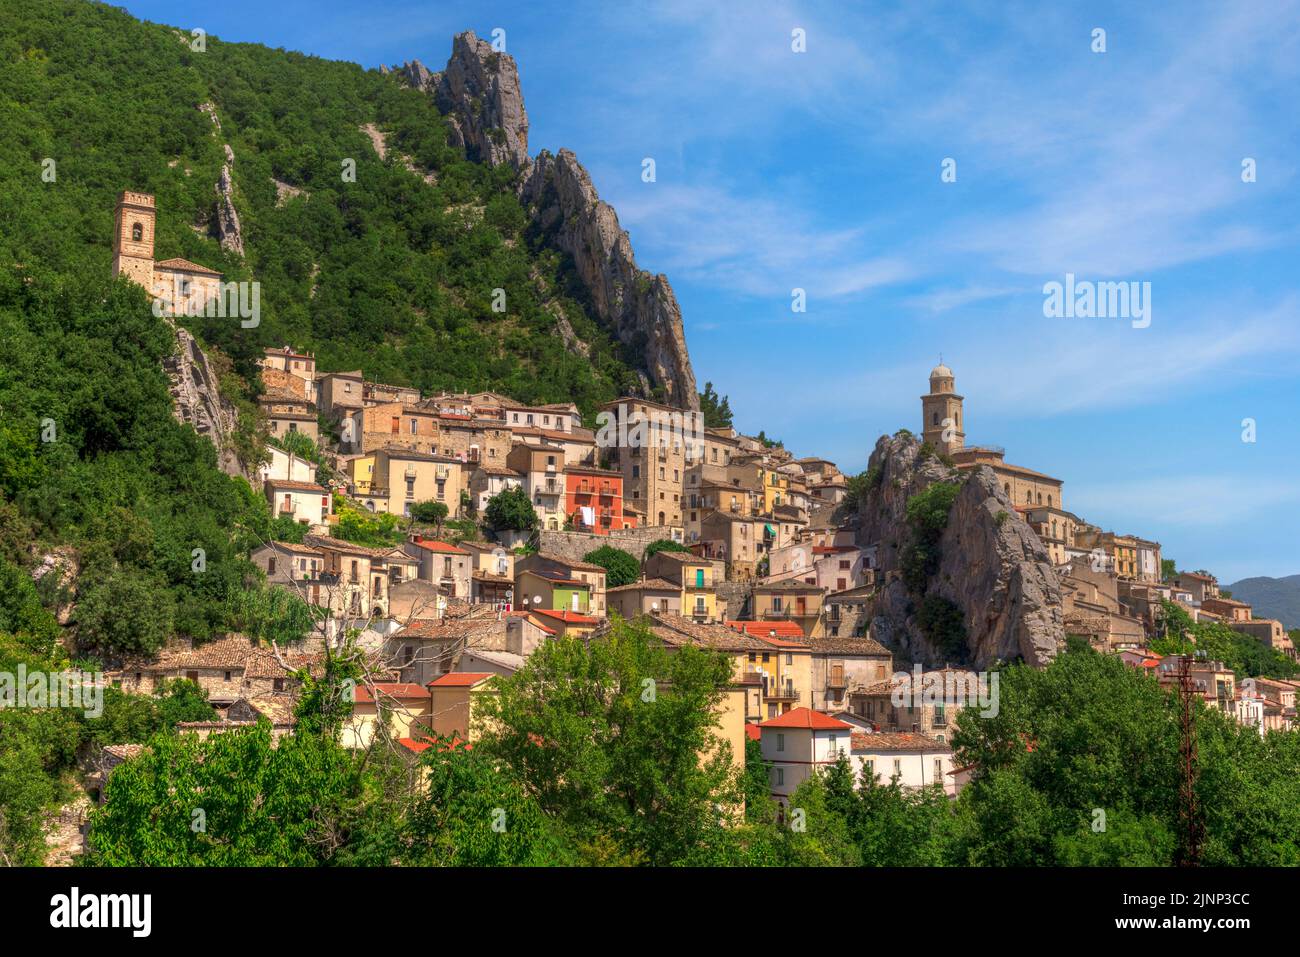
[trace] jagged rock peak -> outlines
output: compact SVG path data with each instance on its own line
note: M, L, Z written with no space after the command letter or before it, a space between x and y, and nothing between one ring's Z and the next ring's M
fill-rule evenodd
M418 59L404 64L399 71L404 81L411 87L431 94L440 111L449 119L453 144L464 148L470 157L493 166L505 163L520 171L528 165L528 123L516 63L510 55L495 51L490 43L467 31L454 37L451 56L444 71L432 74Z
M644 271L637 267L628 233L621 228L614 208L599 198L588 173L570 150L562 150L556 155L541 151L521 184L521 197L539 227L573 258L578 274L588 291L597 315L623 343L643 348L643 362L653 385L662 389L666 402L698 410L698 393L687 350L680 308L667 278Z
M1037 667L1051 662L1065 641L1060 583L1044 545L1015 510L992 471L982 466L967 474L946 465L909 433L880 437L868 463L872 484L858 515L856 533L858 544L875 548L881 585L872 620L872 634L902 657L927 666L964 663L983 669L999 661L1022 660ZM965 662L952 661L951 649L935 648L916 619L921 597L909 591L903 576L905 553L913 534L906 517L907 500L940 480L960 483L939 542L940 563L926 583L925 595L945 599L961 611L966 632Z

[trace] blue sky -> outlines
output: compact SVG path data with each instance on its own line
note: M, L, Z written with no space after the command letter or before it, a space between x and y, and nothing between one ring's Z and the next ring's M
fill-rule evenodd
M700 3L391 2L123 0L139 17L374 66L416 58L441 69L456 31L505 29L507 51L518 60L530 124L530 150L572 148L629 230L641 267L668 274L680 301L696 375L730 396L738 428L781 437L796 454L826 454L847 471L860 470L879 434L920 426L919 396L941 352L965 397L967 442L1004 445L1008 460L1062 477L1065 506L1098 525L1157 539L1182 567L1209 567L1223 579L1300 573L1300 376L1300 109L1300 0L1259 3L802 3L759 0ZM1122 318L1046 318L1042 285L1069 272L1084 280L1150 282L1151 324L1141 330ZM791 312L791 290L806 289L807 313ZM640 179L645 157L656 159L656 183ZM956 182L940 181L944 158L956 160ZM1092 52L1094 28L1106 30L1106 53ZM805 30L806 53L791 51L793 29ZM1256 420L1256 442L1241 441L1246 418ZM1256 163L1256 182L1241 181L1246 157Z

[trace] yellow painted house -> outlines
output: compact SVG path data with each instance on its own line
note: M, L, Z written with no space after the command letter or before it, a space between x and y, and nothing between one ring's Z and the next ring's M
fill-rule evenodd
M746 720L760 720L778 715L811 701L812 682L811 649L799 641L757 636L747 629L718 624L701 624L681 616L652 614L648 624L650 631L669 648L677 648L689 644L721 651L733 659L734 683L745 690Z
M721 621L716 590L715 564L713 560L704 558L688 552L660 551L649 558L644 565L646 579L661 579L672 583L680 589L679 609L681 615L702 623Z
M760 466L759 471L762 484L763 504L763 512L770 515L777 506L788 504L790 492L790 480L789 476L774 469Z

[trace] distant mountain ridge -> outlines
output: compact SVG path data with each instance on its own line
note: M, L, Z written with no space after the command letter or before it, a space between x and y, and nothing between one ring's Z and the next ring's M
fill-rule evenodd
M1255 617L1274 618L1282 622L1287 629L1300 628L1300 574L1278 578L1263 576L1244 579L1226 586L1235 599L1251 603Z

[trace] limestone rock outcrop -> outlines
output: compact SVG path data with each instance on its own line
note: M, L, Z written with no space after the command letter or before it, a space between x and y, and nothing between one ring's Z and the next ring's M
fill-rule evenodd
M243 257L244 253L244 244L240 222L233 200L233 178L234 154L229 144L224 144L225 162L222 167L216 189L218 197L217 204L216 227L222 248Z
M533 162L520 194L539 229L572 258L597 315L620 341L639 354L652 384L661 388L668 403L698 410L698 392L687 350L680 308L666 276L652 274L637 267L628 233L621 228L614 208L600 199L586 170L570 150L562 150L555 156L544 150Z
M398 70L406 83L413 88L429 93L451 126L453 144L464 148L472 159L494 166L505 163L522 170L528 163L528 122L515 61L510 55L493 50L491 44L467 30L454 38L452 53L445 70L432 74L418 59L406 63Z
M981 670L998 661L1022 660L1038 667L1051 661L1065 642L1061 586L1044 545L1017 513L991 471L984 466L965 474L944 465L936 456L921 454L921 443L911 435L880 437L869 461L868 474L876 476L859 511L856 530L859 545L876 546L880 590L872 618L873 635L902 658L928 666L967 664ZM902 576L903 556L913 533L906 516L907 499L940 480L961 483L939 542L940 562L926 584L925 594L943 597L961 611L966 631L966 661L950 661L950 653L935 647L916 621L920 597L910 592Z
M176 346L174 354L163 362L171 384L170 390L175 416L180 423L192 425L197 432L212 441L217 450L219 467L228 475L248 477L234 449L232 438L237 425L237 412L228 400L221 396L216 375L210 361L192 334L172 322Z
M417 59L393 69L409 87L427 92L450 123L452 144L463 147L471 158L493 165L507 164L519 171L520 197L538 228L561 250L571 256L596 316L638 360L643 390L647 396L659 392L668 403L698 410L698 393L686 346L680 308L666 277L641 270L636 264L628 234L620 227L615 210L597 196L589 175L571 151L561 150L556 156L544 150L534 161L528 157L528 124L515 60L469 32L456 36L446 70L433 74Z

